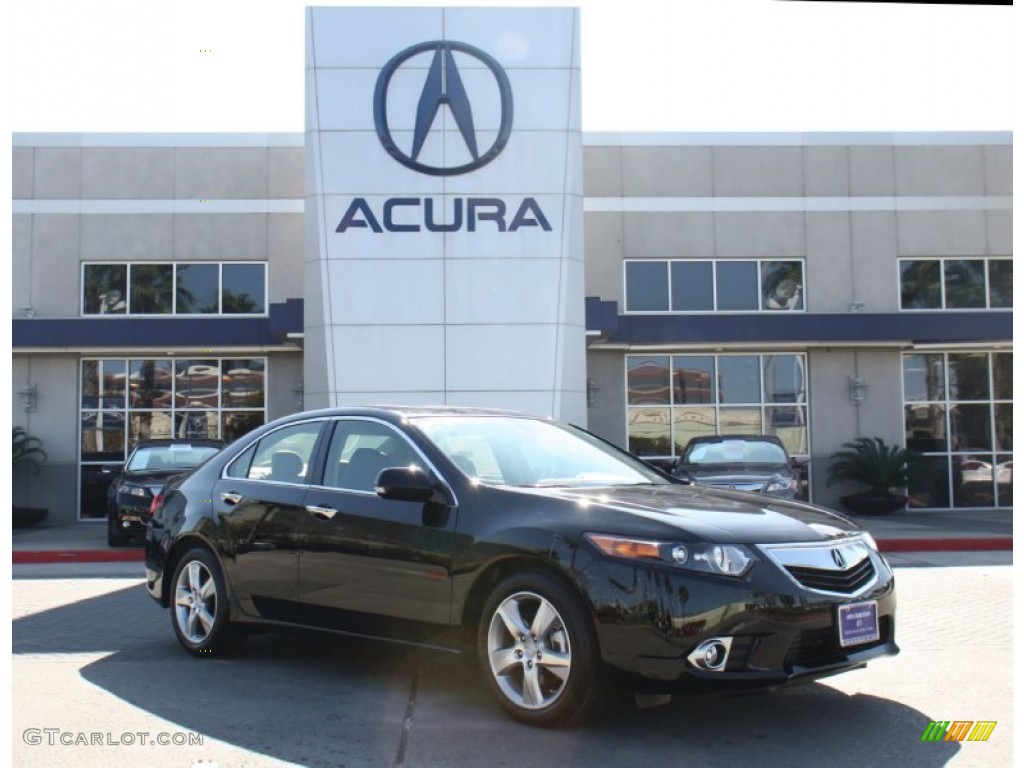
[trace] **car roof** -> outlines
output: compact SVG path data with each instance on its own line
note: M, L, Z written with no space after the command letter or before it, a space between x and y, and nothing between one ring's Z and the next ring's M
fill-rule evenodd
M298 418L313 418L355 416L365 416L382 418L393 420L431 416L509 417L544 420L544 417L504 409L450 405L374 405L370 406L336 407L293 413L277 421L286 421Z
M777 444L782 445L781 441L777 436L771 435L757 434L731 435L716 435L698 436L690 439L688 444L703 443L714 443L719 442L752 440L771 442Z

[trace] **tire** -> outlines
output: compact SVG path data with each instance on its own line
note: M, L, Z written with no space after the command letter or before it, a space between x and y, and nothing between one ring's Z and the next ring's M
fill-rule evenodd
M541 571L530 571L507 577L495 588L486 602L478 630L478 653L486 679L501 705L513 718L528 724L540 726L568 725L583 721L595 712L605 690L601 677L599 649L593 625L578 596L556 578Z
M181 558L175 569L171 583L170 606L171 621L177 639L186 650L194 655L204 657L229 655L240 647L245 638L243 630L230 622L230 607L226 584L221 568L215 556L207 549L198 547L190 550Z
M117 526L117 519L116 515L108 513L107 520L107 541L109 547L119 547L126 546L130 540L129 536L125 535Z

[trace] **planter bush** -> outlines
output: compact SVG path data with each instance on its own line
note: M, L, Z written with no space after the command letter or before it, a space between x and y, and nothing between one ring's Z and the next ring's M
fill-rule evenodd
M893 490L908 487L910 467L917 457L916 452L896 446L888 446L881 437L862 437L844 444L841 450L833 454L827 482L830 486L841 481L849 481L868 486L868 491L844 496L839 499L845 507L855 514L889 514L905 507L909 497Z

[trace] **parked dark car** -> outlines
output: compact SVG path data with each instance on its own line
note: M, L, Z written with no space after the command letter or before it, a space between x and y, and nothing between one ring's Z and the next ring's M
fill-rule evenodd
M894 654L894 576L870 536L838 513L791 501L769 500L681 483L581 429L543 419L492 411L438 407L333 409L293 415L258 428L192 473L169 483L151 521L146 540L146 579L151 597L170 610L172 628L183 648L203 659L235 650L250 627L295 626L465 650L477 649L484 675L501 705L515 718L531 724L554 725L586 717L611 685L654 694L684 690L772 688L859 668L869 659Z
M190 471L221 450L226 443L218 440L196 439L142 441L137 444L124 465L113 465L108 469L113 476L107 490L108 546L122 546L130 542L132 537L144 535L152 503L170 477Z
M692 438L687 444L673 471L674 476L695 483L720 488L764 493L771 496L790 499L795 498L800 489L800 475L780 438L768 435L710 435Z

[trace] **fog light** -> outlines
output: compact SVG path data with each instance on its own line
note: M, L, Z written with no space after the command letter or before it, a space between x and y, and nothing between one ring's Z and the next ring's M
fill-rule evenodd
M696 667L705 671L716 672L723 671L727 663L732 641L731 637L707 639L701 643L688 655L687 660Z

